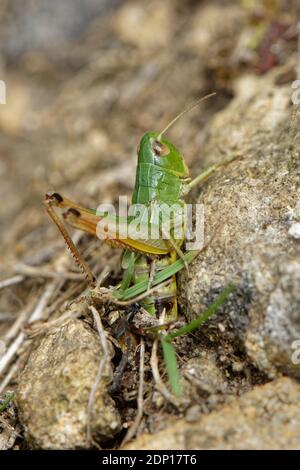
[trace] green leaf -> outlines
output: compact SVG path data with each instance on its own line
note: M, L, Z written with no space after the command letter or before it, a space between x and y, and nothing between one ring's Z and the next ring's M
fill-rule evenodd
M171 342L165 340L164 336L160 335L160 338L163 350L164 359L167 369L169 380L173 394L178 397L182 395L182 391L180 382L180 378L179 369L177 363L175 350Z
M235 291L236 289L235 285L231 283L224 290L208 308L201 314L195 319L190 322L174 332L170 333L164 337L165 341L171 341L175 338L189 333L198 328L212 316L226 301L231 293Z
M169 380L173 394L179 397L182 393L181 387L179 370L177 364L175 349L172 344L173 339L182 336L191 332L198 328L214 314L226 301L231 293L235 291L236 287L232 284L229 284L225 289L207 309L194 320L185 325L176 331L165 335L159 335L163 350L164 358L167 369Z
M120 288L120 292L125 292L128 287L129 286L132 279L134 273L135 263L137 256L135 253L131 252L125 251L123 257L123 261L126 256L127 260L127 264L128 262L127 268L123 276L122 282Z

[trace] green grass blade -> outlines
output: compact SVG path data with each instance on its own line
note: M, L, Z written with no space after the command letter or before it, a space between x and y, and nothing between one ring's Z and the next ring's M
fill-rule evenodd
M189 263L198 255L199 251L190 251L185 254L184 259L179 259L171 265L167 267L163 270L155 275L154 280L153 278L152 286L155 286L166 280L171 277L185 267L184 262ZM113 295L120 300L127 300L141 294L147 290L148 286L148 280L142 281L129 288L123 292L119 292L115 291Z
M169 335L160 335L161 344L162 344L164 358L172 391L175 396L181 396L182 392L180 381L180 376L176 358L175 350L172 344L172 340L189 333L198 328L214 314L226 301L231 293L235 291L236 287L231 283L224 290L206 310L194 320L176 331L168 334Z
M175 338L189 333L198 328L214 314L226 301L231 293L235 291L236 288L234 284L230 283L224 290L208 308L201 314L195 319L174 332L170 333L164 337L164 341L171 341Z
M136 257L135 253L130 253L130 257L128 267L123 276L122 282L120 288L120 292L125 292L129 285L133 277L135 265Z
M179 370L177 363L175 350L173 346L170 341L165 341L165 337L160 335L160 338L163 350L164 359L167 369L169 380L173 394L178 397L181 396L182 392L180 381L180 377Z
M4 398L0 404L0 412L1 412L5 411L9 404L13 398L15 394L13 393L15 392L8 393L10 392L6 393Z

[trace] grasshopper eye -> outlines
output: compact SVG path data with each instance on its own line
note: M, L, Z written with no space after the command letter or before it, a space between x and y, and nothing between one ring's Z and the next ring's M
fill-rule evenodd
M167 156L170 152L169 148L165 145L161 143L161 142L157 140L153 140L151 145L155 155L158 156L162 157L163 156Z

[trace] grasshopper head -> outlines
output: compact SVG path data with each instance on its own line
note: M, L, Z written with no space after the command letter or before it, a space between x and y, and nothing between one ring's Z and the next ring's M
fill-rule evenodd
M185 178L189 176L189 171L187 166L184 161L183 157L174 145L166 139L160 137L158 132L147 132L141 139L138 151L138 163L148 163L153 164L163 169L169 170L174 174L181 178Z
M165 169L180 178L185 178L189 177L189 171L187 166L184 161L183 157L173 144L162 137L181 117L207 99L216 94L215 91L199 99L176 116L174 117L160 133L152 132L148 132L142 137L138 151L138 163L147 163L152 164L162 169Z

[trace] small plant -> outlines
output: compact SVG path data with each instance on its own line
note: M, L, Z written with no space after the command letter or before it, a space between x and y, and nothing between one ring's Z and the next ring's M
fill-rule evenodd
M8 392L4 395L4 399L2 400L0 400L0 413L6 410L10 403L14 397L14 392Z

